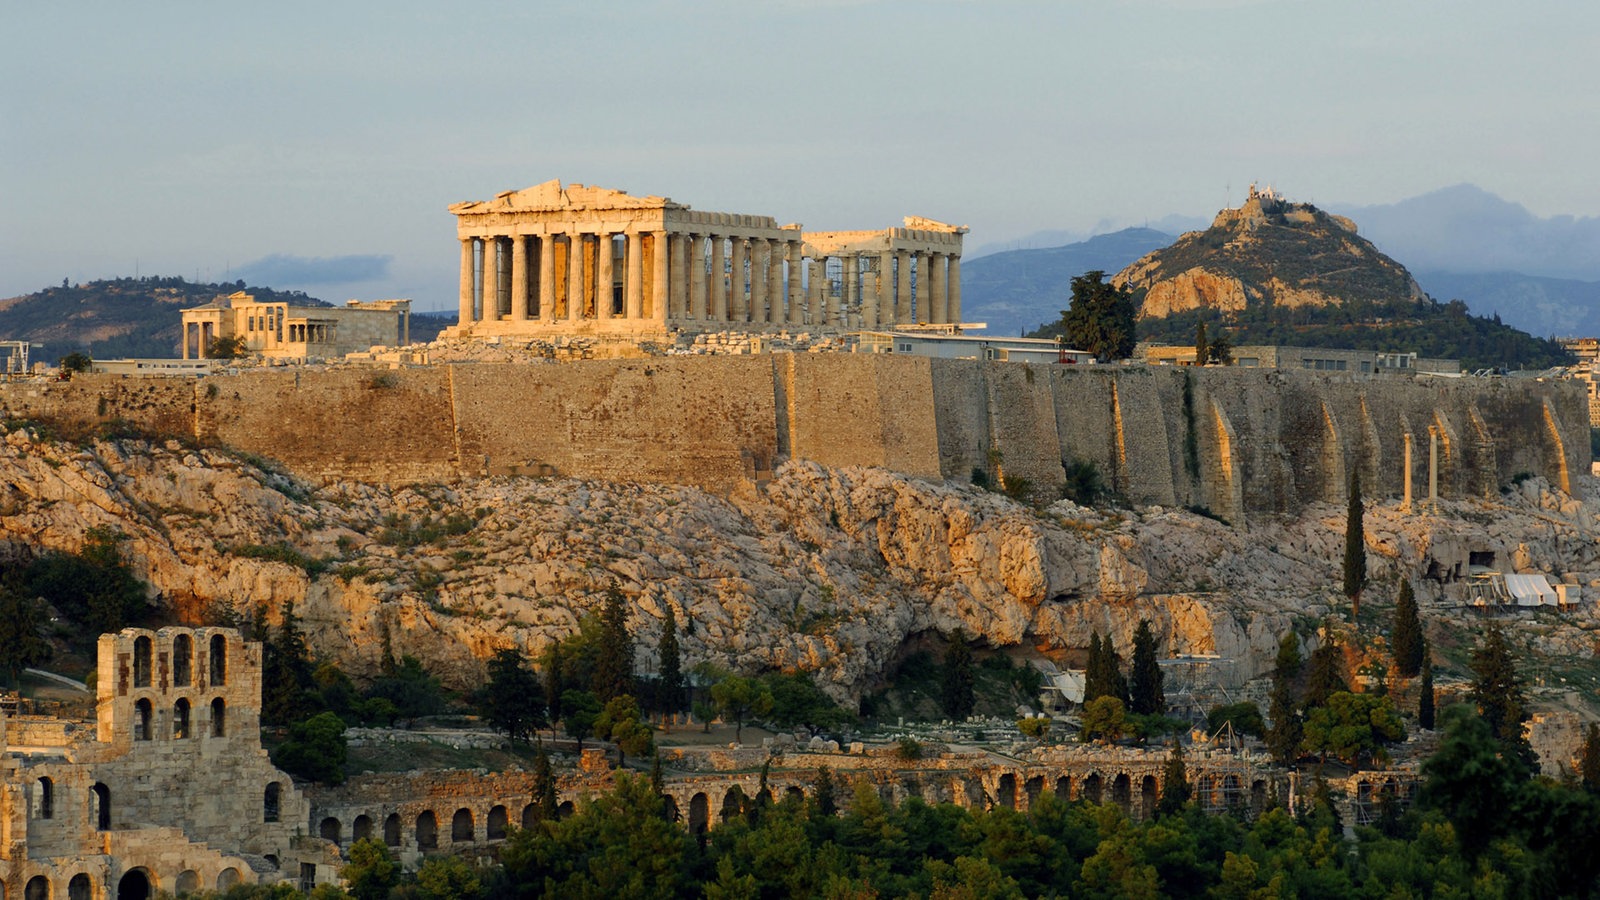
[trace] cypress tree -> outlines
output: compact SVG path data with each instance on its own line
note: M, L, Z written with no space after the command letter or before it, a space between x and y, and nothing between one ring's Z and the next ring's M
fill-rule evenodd
M1591 722L1587 728L1580 755L1579 772L1583 786L1591 792L1600 792L1600 725Z
M305 719L311 711L307 691L312 682L312 671L306 642L299 628L293 602L289 600L284 607L281 625L272 639L265 643L262 673L263 688L261 720L269 724L285 725Z
M944 657L944 669L941 688L941 704L944 712L954 720L963 720L971 716L975 705L974 687L975 681L972 652L962 629L958 629L948 639Z
M669 716L682 711L684 703L684 680L682 671L675 613L671 605L666 603L665 616L658 645L659 667L659 706L662 712Z
M1336 693L1349 691L1349 687L1341 672L1343 658L1337 646L1331 636L1312 653L1303 702L1304 709L1308 710L1326 705L1328 698Z
M1269 710L1272 723L1266 734L1269 751L1280 765L1289 765L1296 759L1303 734L1295 685L1303 665L1299 650L1298 636L1291 631L1281 639L1275 664Z
M1206 323L1202 320L1197 324L1195 349L1196 353L1195 365L1203 366L1208 363L1210 355L1210 348L1208 340Z
M1123 704L1125 708L1131 706L1131 701L1128 682L1122 671L1121 659L1114 646L1112 637L1108 634L1101 642L1101 662L1103 669L1103 681L1109 686L1108 695L1118 698Z
M1102 645L1099 634L1096 629L1091 635L1086 666L1083 702L1084 704L1110 693L1110 687L1103 680L1104 671Z
M1347 516L1343 565L1343 591L1350 600L1352 608L1351 619L1353 623L1358 620L1359 614L1360 595L1366 579L1366 564L1362 499L1359 466L1353 466L1350 473L1348 496L1349 501Z
M1157 809L1159 814L1168 815L1180 812L1191 796L1192 791L1187 779L1182 742L1175 742L1164 770L1162 787Z
M534 818L539 821L552 821L556 818L557 808L557 796L554 776L549 758L541 740L538 744L536 752L533 790Z
M1155 637L1147 619L1141 619L1135 634L1130 685L1130 705L1133 712L1143 715L1157 714L1165 712L1163 676L1158 663Z
M624 596L614 582L607 589L601 616L602 627L592 690L602 704L616 697L631 694L633 688L634 662L632 642L626 627L626 609Z
M1537 768L1537 759L1523 732L1523 724L1528 718L1527 701L1509 644L1499 626L1491 626L1482 642L1473 652L1470 666L1474 675L1468 695L1492 733L1500 743L1508 759L1521 765L1530 776Z
M1415 677L1421 671L1423 651L1423 638L1417 603L1409 580L1402 580L1396 603L1391 641L1391 647L1397 671L1404 677Z
M546 705L549 717L552 722L561 721L563 717L562 695L566 688L563 675L563 656L560 640L551 644L546 660L543 683L545 692Z
M1435 697L1431 656L1424 645L1424 652L1421 667L1420 691L1418 705L1418 718L1419 724L1423 729L1433 730L1435 723Z

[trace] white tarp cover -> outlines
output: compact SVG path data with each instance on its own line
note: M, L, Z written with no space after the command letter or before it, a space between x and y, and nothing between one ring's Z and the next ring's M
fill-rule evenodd
M1515 574L1503 575L1506 588L1518 606L1528 607L1544 605L1553 606L1560 605L1557 593L1542 574L1519 575Z
M1086 681L1086 672L1080 671L1067 670L1053 674L1050 679L1054 687L1063 694L1066 699L1075 704L1081 704L1083 700Z

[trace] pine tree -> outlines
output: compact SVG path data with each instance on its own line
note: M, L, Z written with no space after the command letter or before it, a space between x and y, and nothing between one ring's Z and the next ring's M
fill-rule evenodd
M488 662L488 679L479 697L480 711L493 729L504 732L510 740L526 742L536 729L547 724L542 688L536 675L526 664L521 652L513 649L502 649Z
M626 626L626 611L625 598L614 582L607 590L601 617L602 629L592 691L602 704L616 697L632 693L634 672L633 645Z
M1580 753L1578 770L1583 786L1591 792L1600 792L1600 726L1592 722L1588 725Z
M1181 811L1192 795L1191 787L1187 779L1183 748L1181 742L1175 742L1164 770L1162 787L1157 809L1159 815L1170 815Z
M1202 320L1197 324L1195 349L1196 353L1195 365L1204 366L1209 362L1210 354L1210 346L1208 340L1206 323Z
M813 807L816 815L820 817L833 817L838 812L835 781L828 766L819 767L812 792Z
M1362 501L1359 466L1352 466L1350 475L1343 569L1343 589L1352 606L1351 619L1353 623L1358 621L1360 597L1367 575Z
M1141 619L1135 634L1130 685L1130 705L1133 712L1142 715L1158 714L1165 712L1164 678L1158 663L1155 637L1147 619Z
M0 672L6 676L8 685L19 686L19 673L24 669L48 661L51 655L51 647L45 639L39 636L39 631L45 620L45 615L39 601L23 596L23 589L11 578L0 579Z
M1418 721L1420 726L1425 729L1432 730L1435 725L1435 697L1431 657L1424 642L1424 649L1421 667L1418 708Z
M303 720L312 713L308 690L312 683L312 668L305 639L299 628L292 600L284 605L281 624L276 633L266 644L263 654L261 720L267 724L286 725Z
M564 661L560 641L551 643L546 659L543 679L547 711L551 721L562 721L563 715L562 696L566 689L563 672Z
M971 715L975 705L974 687L975 681L972 653L965 634L958 628L949 638L945 649L941 696L942 707L946 715L957 721L964 720Z
M1474 675L1468 694L1469 700L1477 706L1480 715L1502 747L1507 758L1521 765L1529 776L1537 770L1537 759L1523 731L1523 724L1528 718L1527 701L1509 644L1499 626L1491 626L1482 642L1473 652L1470 665Z
M548 755L541 740L537 746L534 764L533 803L533 818L538 821L552 821L556 818L557 808L557 795L554 775Z
M1307 711L1326 705L1328 698L1337 693L1349 691L1349 686L1342 675L1343 655L1331 636L1312 653L1302 705Z
M1404 677L1414 677L1419 674L1422 664L1423 638L1417 603L1409 580L1402 580L1396 602L1393 628L1391 636L1391 647L1397 672Z
M658 649L659 661L659 691L658 704L662 712L670 716L681 711L684 706L684 678L682 673L675 612L670 604L666 604L665 614Z
M1104 281L1106 273L1095 269L1072 279L1070 308L1062 312L1061 328L1067 342L1077 348L1093 353L1103 363L1132 356L1136 341L1136 308L1130 287L1118 287Z
M1272 723L1266 734L1269 751L1280 765L1289 765L1297 758L1303 733L1296 690L1296 683L1303 665L1299 650L1298 637L1291 631L1281 639L1275 664L1269 710Z

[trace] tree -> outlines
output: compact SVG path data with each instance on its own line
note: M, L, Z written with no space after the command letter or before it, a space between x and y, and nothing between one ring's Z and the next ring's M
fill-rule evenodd
M598 656L591 690L600 701L604 702L621 695L631 694L633 689L634 661L632 640L627 630L625 597L614 582L607 589L601 616L601 630Z
M539 821L553 821L557 816L558 802L555 779L548 754L541 740L537 746L534 763L533 802L534 818Z
M340 876L345 882L348 895L356 900L387 900L400 881L401 868L382 841L374 838L366 838L355 841L350 847L348 853L349 862L340 870Z
M1587 727L1584 740L1580 750L1578 772L1582 785L1591 792L1600 792L1600 726L1592 722Z
M601 704L592 692L569 689L562 694L562 707L564 711L563 728L567 735L575 740L581 752L582 741L594 733L595 725L601 710Z
M1269 709L1271 725L1267 732L1267 745L1274 759L1281 765L1290 765L1297 759L1302 737L1302 729L1296 683L1303 665L1297 635L1291 630L1281 639L1275 663Z
M665 605L665 614L658 646L659 674L657 689L657 705L662 713L670 717L683 710L685 702L685 682L681 667L680 650L675 613L670 603Z
M1109 635L1102 639L1096 630L1091 636L1088 666L1085 676L1084 703L1105 696L1117 697L1125 707L1129 704L1128 685L1120 670L1120 660Z
M957 722L971 717L975 704L974 686L975 680L973 656L964 631L959 628L948 637L943 661L944 665L941 689L941 705L946 715Z
M279 628L263 649L261 721L266 724L285 725L305 718L311 707L308 692L313 683L313 673L307 644L298 624L292 600L285 603Z
M1231 366L1234 362L1232 343L1226 335L1219 334L1211 339L1209 351L1209 363L1218 365Z
M444 707L444 698L439 680L427 672L419 659L408 654L403 656L400 665L395 668L392 675L379 676L366 693L367 699L383 699L393 704L396 716L410 724L419 718L438 714Z
M1390 698L1366 694L1339 692L1329 697L1327 703L1310 710L1304 726L1303 750L1321 755L1324 762L1329 754L1355 768L1362 756L1376 751L1381 745L1404 740L1404 728Z
M469 900L482 895L482 886L478 870L460 856L442 855L425 858L415 875L414 896L425 900Z
M323 712L304 721L291 724L288 738L270 754L273 764L294 776L311 781L337 785L345 781L344 766L347 755L344 721L332 712Z
M813 736L846 723L850 718L849 714L818 686L812 673L773 673L763 676L761 680L773 698L769 715L771 722L781 728L803 727Z
M1118 697L1107 695L1088 702L1083 707L1081 718L1081 734L1084 741L1099 739L1115 741L1123 737L1127 730L1125 705Z
M1308 710L1324 705L1333 694L1349 691L1349 686L1342 674L1343 654L1330 634L1312 653L1302 704Z
M1473 652L1470 662L1473 678L1467 695L1492 733L1501 744L1507 757L1523 767L1525 776L1533 774L1537 767L1537 759L1523 731L1523 724L1528 718L1527 701L1509 644L1498 625L1491 625L1482 642Z
M811 796L811 800L814 811L817 816L830 818L836 815L838 810L835 782L830 769L826 765L818 768Z
M1435 727L1435 696L1431 656L1424 645L1419 691L1418 710L1418 722L1420 727L1431 730Z
M1046 716L1027 717L1017 720L1016 724L1021 733L1036 740L1042 744L1048 736L1052 723L1050 718Z
M7 684L17 688L21 670L48 661L52 654L50 644L38 634L45 618L38 601L24 596L21 588L14 577L2 577L0 581L0 669L7 677Z
M1165 713L1164 679L1158 663L1156 639L1147 619L1141 619L1134 636L1134 646L1129 688L1132 712L1139 715L1152 715Z
M721 716L736 722L736 741L742 742L742 725L752 718L763 717L771 711L773 700L771 692L760 681L736 675L730 675L711 687L711 698Z
M238 336L220 336L214 338L205 346L204 358L223 360L230 360L242 357L248 353L245 340Z
M1416 599L1410 581L1403 579L1397 597L1390 643L1397 671L1404 677L1416 677L1421 670L1423 651L1423 636Z
M478 697L479 711L494 730L505 733L511 741L527 742L535 730L547 724L542 687L537 676L527 664L521 652L508 648L497 651L488 664L488 679Z
M1207 334L1206 322L1202 320L1197 323L1195 345L1195 366L1205 366L1210 360L1210 347Z
M1175 741L1164 770L1162 789L1157 808L1159 814L1164 816L1179 812L1190 799L1192 792L1186 773L1186 766L1181 741Z
M1215 734L1226 725L1231 725L1234 732L1244 735L1265 736L1267 732L1261 712L1257 704L1251 701L1242 701L1218 706L1210 710L1207 715L1206 725L1208 732Z
M547 712L551 721L560 721L563 716L562 695L566 689L562 669L563 663L561 643L557 641L550 645L544 663L544 684Z
M75 374L91 372L93 362L92 357L81 352L74 352L68 354L60 359L58 365L63 372Z
M631 695L620 695L609 700L594 721L594 732L598 738L612 741L619 749L618 767L625 765L626 754L642 755L653 751L653 736L648 726L642 721L643 717L636 700Z
M1135 308L1131 290L1125 286L1119 288L1105 282L1105 272L1094 270L1072 279L1070 308L1062 312L1062 329L1067 341L1076 348L1092 353L1102 362L1131 357L1135 344Z
M116 632L146 608L147 588L124 561L120 546L127 536L113 526L94 526L87 530L82 548L75 554L48 552L31 561L23 574L20 587L26 595L43 599L65 615L82 623L89 636Z
M1348 500L1343 567L1343 590L1352 605L1351 619L1353 623L1358 621L1360 598L1367 576L1362 499L1359 465L1351 466L1349 479Z

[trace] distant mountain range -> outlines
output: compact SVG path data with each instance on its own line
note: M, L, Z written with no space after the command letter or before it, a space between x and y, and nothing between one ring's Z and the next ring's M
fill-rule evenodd
M1543 218L1477 187L1463 183L1389 205L1329 207L1356 222L1360 234L1411 271L1423 290L1440 302L1459 298L1477 315L1498 315L1504 323L1538 336L1600 336L1600 218L1560 216ZM1133 228L1047 249L1017 249L963 260L963 319L988 322L993 334L1015 334L1058 318L1066 300L1070 278L1092 269L1114 273L1144 254L1177 240L1170 226L1204 228L1204 221L1171 215L1157 221L1170 230ZM1060 232L1039 232L1011 242L1026 248Z

